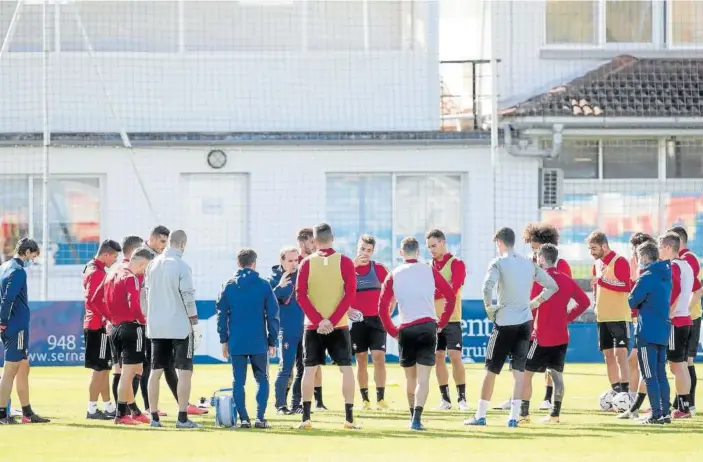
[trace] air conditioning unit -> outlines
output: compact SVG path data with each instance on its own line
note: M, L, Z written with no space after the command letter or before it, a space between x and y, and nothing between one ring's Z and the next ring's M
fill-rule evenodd
M563 170L556 168L541 168L539 171L539 204L540 208L554 209L562 207L563 195Z

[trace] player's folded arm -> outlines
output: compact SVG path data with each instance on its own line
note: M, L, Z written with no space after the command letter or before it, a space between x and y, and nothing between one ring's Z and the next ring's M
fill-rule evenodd
M270 285L266 284L265 291L265 306L266 320L268 333L267 338L269 347L272 347L276 346L280 327L279 310L279 305L277 300Z

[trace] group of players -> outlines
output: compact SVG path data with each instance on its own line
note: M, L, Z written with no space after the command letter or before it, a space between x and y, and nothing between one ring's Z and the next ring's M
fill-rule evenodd
M256 427L269 428L265 418L269 378L256 342L262 343L264 364L279 343L281 362L274 386L276 411L280 414L302 414L300 428L312 428L312 401L314 396L317 410L323 410L321 369L327 354L341 370L345 405L344 428L358 429L353 412L355 385L352 356L356 358L356 376L364 409L370 409L368 359L373 363L377 409L385 409L385 354L387 333L398 339L400 364L405 372L412 430L424 430L422 416L429 390L430 371L435 367L440 393L439 410L452 409L446 356L452 367L459 410L468 410L462 359L461 292L467 274L463 261L448 252L445 234L436 228L427 233L425 243L432 256L431 265L419 263L420 244L412 237L404 238L399 249L404 262L392 271L371 259L377 243L372 235L361 235L353 260L334 251L332 228L324 223L298 232L297 247L284 248L268 280L260 301L254 285L242 282L250 273L257 280L256 253L247 248L238 253L238 274L225 284L217 302L218 327L225 357L232 360L235 392L241 427L252 427L239 389L243 390L247 363L251 363L258 383L266 382L265 393L258 393ZM656 242L652 237L639 232L631 237L633 259L629 262L610 249L605 234L593 231L587 241L594 263L592 283L598 327L598 342L605 358L612 394L630 393L633 405L618 418L635 418L648 393L652 410L642 423L665 423L694 415L696 376L693 364L700 332L701 290L699 259L686 248L686 230L675 226ZM196 323L191 271L180 259L186 243L185 233L158 226L144 243L137 235L125 238L122 244L106 240L84 271L86 367L92 369L87 419L114 419L116 424L158 423L162 414L148 397L158 397L158 380L162 372L179 405L179 428L197 428L186 416L208 411L188 403L193 351L192 330L149 341L148 295L143 276L168 244L177 250L163 258L174 260L191 279L189 288L175 287L180 300L177 304L166 295L166 302L183 308L186 322ZM512 398L501 407L509 411L508 427L529 424L533 374L546 374L546 394L539 408L550 410L545 423L558 423L564 394L563 370L569 337L567 325L590 307L590 299L572 278L569 264L558 256L558 231L549 224L528 224L523 239L533 247L532 259L515 253L515 232L505 227L493 236L499 255L489 266L483 286L485 310L495 324L487 345L485 371L475 415L463 423L484 426L495 379L509 359L514 379ZM5 410L15 380L25 423L49 422L33 412L29 404L27 351L29 318L24 267L40 254L33 240L21 239L14 258L0 268L0 329L7 364L0 385L0 424L17 423ZM677 396L670 416L664 362L668 361L674 374ZM136 405L134 395L141 386L146 415ZM390 315L396 302L401 325L395 326ZM265 335L246 336L262 321ZM178 384L185 371L188 381L186 397ZM110 401L109 373L113 369L113 394L117 408ZM262 317L241 316L242 304ZM122 251L125 261L111 270ZM149 382L150 367L159 371ZM288 407L288 394L292 390L292 405ZM104 410L96 404L102 395Z

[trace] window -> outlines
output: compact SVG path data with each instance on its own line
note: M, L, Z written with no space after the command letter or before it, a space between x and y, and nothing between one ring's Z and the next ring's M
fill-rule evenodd
M370 0L368 4L368 24L369 50L403 50L412 48L413 18L413 2L398 0Z
M605 140L603 143L603 178L608 179L633 179L637 178L646 179L650 178L654 179L658 178L658 140L641 140L611 141Z
M596 31L598 2L593 0L589 1L546 0L546 43L550 45L589 44L595 44L597 39Z
M674 179L678 178L682 179L703 178L703 140L686 140L684 141L676 141L671 152L667 151L666 160L666 177ZM671 148L667 147L667 150Z
M337 1L312 0L306 3L307 13L307 23L308 49L318 51L338 51L365 50L364 27L364 3L359 1L338 0Z
M651 43L653 38L652 23L652 0L606 0L605 9L606 43Z
M41 250L49 252L50 262L56 265L82 265L95 255L100 241L100 186L98 178L60 178L49 180L49 234L50 248ZM43 240L42 211L42 194L43 184L40 177L16 177L2 180L3 187L0 191L0 203L2 210L0 217L0 238L3 242L3 258L9 258L18 239L31 234L40 244Z
M43 5L29 4L25 2L21 8L16 27L13 35L10 39L8 51L13 52L43 52ZM18 3L17 1L10 1L0 0L0 41L4 40L7 33ZM47 9L47 46L49 51L54 51L54 21L55 7L50 5Z
M563 170L565 179L598 179L598 159L599 153L597 140L565 140L560 155L557 159L548 159L544 161L544 166L548 168L559 168ZM551 140L544 143L544 149L551 149Z
M685 192L665 194L663 198L665 206L665 220L667 227L678 226L683 226L687 229L688 237L688 247L699 257L703 256L703 192Z
M669 0L670 31L670 43L674 46L699 46L703 45L703 2L688 0Z

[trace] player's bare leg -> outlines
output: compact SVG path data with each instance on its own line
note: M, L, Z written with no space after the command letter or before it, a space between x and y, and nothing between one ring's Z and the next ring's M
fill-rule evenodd
M672 415L673 418L690 418L691 416L689 408L690 404L689 399L691 384L691 380L687 362L669 362L670 368L675 378L675 387L677 392L678 402L679 405Z
M639 411L647 396L646 382L643 376L639 372L639 367L637 373L640 378L637 388L637 392L634 400L632 405L629 410L622 413L617 416L618 419L635 419L639 417Z
M513 374L514 382L512 393L510 414L509 418L509 422L513 421L517 422L520 413L521 401L520 397L522 396L524 384L524 380L525 372L513 370Z
M48 423L50 419L46 419L35 414L30 405L29 386L29 379L30 366L28 360L19 361L19 366L16 374L15 381L16 390L22 409L22 423Z
M532 387L532 381L534 373L527 370L524 374L522 395L521 396L522 401L520 410L519 423L525 424L530 422L530 414L529 412L530 402L533 390Z
M314 395L316 403L316 410L321 411L326 411L327 409L323 402L322 389L322 368L323 367L319 366L316 373L314 383Z
M114 418L116 410L111 398L110 381L110 371L109 370L105 371L102 371L102 384L100 388L100 395L103 401L103 409L105 414L111 418Z
M640 383L640 379L638 357L637 349L633 348L628 358L629 384L629 389L633 394L638 388Z
M315 388L316 375L321 367L317 366L305 367L302 379L301 389L303 410L301 423L298 426L299 429L308 429L312 428L311 417L311 406ZM353 373L352 375L352 381L353 379Z
M544 398L542 402L539 407L539 410L547 410L551 409L553 393L554 386L553 385L553 380L552 380L549 368L544 374L545 380L545 393Z
M628 353L627 348L615 348L615 357L617 365L619 377L619 382L623 388L628 385L628 390L621 389L621 391L629 391L629 372Z
M5 361L2 377L0 379L0 424L16 424L17 422L11 415L7 415L6 411L12 390L15 378L19 369L19 362L9 361Z
M371 353L374 370L374 380L377 396L377 408L381 410L389 408L385 401L386 373L385 352L380 350L372 350ZM368 376L367 378L367 386L368 384Z
M345 421L344 428L351 429L360 429L361 427L354 423L353 409L355 386L354 374L351 366L340 366L340 371L342 374L342 392L345 403Z
M565 390L563 376L562 372L555 371L551 371L551 375L553 380L554 386L553 404L549 415L542 420L543 423L559 423L560 419L560 412Z
M126 364L122 366L122 372L118 386L118 409L117 416L115 420L115 424L122 424L133 425L138 423L130 417L130 412L135 412L136 407L133 386L134 376L142 374L142 364Z
M489 404L491 399L495 384L496 374L487 370L486 370L482 381L480 393L480 398L477 405L477 409L474 417L468 419L463 423L466 425L485 425L485 420ZM521 395L522 390L518 391Z
M457 388L458 398L457 398L460 411L468 411L468 406L465 395L465 368L462 359L462 352L459 350L449 350L449 356L452 367L452 373L455 384Z
M408 402L410 413L411 422L412 422L415 404L415 396L417 385L417 369L415 365L411 367L403 368L405 374L406 380L406 394Z
M357 379L362 400L362 410L371 410L371 405L368 394L368 353L366 352L355 354L356 362Z
M148 385L148 398L150 406L150 410L154 410L151 414L152 420L150 426L156 428L163 427L160 422L160 417L157 410L159 409L160 381L165 369L152 369L149 376Z
M689 357L687 361L687 365L691 382L690 391L690 397L689 401L690 405L689 408L692 415L695 415L696 411L695 404L695 398L697 382L697 377L696 370L693 357Z
M439 406L435 409L440 410L447 410L451 409L451 400L449 394L449 374L446 362L446 350L437 350L435 354L435 372L441 395L441 400Z
M411 429L418 431L424 430L424 426L422 423L422 415L429 393L429 385L432 367L417 364L415 367L416 387L414 391L414 404L412 410L412 416ZM407 397L410 397L409 392Z

